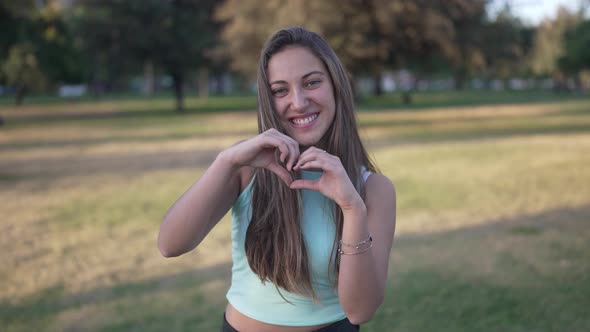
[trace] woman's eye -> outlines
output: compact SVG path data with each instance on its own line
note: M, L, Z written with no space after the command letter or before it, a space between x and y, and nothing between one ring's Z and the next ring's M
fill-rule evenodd
M287 90L284 88L277 88L279 89L272 90L271 93L276 96L276 95L280 95L285 94Z
M310 87L314 87L318 85L320 85L318 84L322 82L319 80L313 80L308 82L307 81L306 86Z

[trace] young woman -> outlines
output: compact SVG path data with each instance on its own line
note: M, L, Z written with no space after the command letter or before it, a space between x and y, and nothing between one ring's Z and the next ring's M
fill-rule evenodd
M222 331L262 332L359 331L359 325L369 320L383 301L386 285L389 257L395 229L395 190L389 179L377 172L358 135L350 84L343 66L329 45L319 35L298 27L280 30L269 39L262 50L258 73L258 135L223 150L199 180L190 187L169 210L162 223L158 240L159 249L165 257L174 257L193 250L226 213L232 207L232 283L227 295L228 301Z

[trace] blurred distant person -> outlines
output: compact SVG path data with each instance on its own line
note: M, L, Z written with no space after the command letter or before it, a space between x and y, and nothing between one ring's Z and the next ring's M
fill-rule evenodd
M343 65L327 42L317 34L298 27L278 31L266 43L262 51L258 71L258 120L259 134L221 151L205 173L171 207L161 225L157 246L165 257L174 257L193 250L232 207L232 278L222 331L262 332L359 331L361 324L370 320L383 301L385 293L389 258L395 230L396 199L394 186L388 178L378 172L363 146L358 133L350 83Z

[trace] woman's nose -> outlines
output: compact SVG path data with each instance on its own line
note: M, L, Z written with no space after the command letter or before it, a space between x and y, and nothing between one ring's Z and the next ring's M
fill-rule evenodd
M293 91L291 97L291 108L296 111L300 112L305 111L308 103L308 100L305 92L301 89L293 89Z

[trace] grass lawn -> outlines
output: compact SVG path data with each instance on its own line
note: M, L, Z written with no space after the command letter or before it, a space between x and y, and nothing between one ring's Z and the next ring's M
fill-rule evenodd
M195 251L175 259L162 259L155 245L161 217L180 194L200 176L219 150L256 133L256 120L248 100L239 112L240 101L228 99L230 113L211 107L211 112L190 112L180 116L164 109L173 103L163 99L150 106L138 100L31 105L17 111L0 105L6 124L0 128L0 200L3 211L0 226L0 331L218 331L221 322L231 266L229 218L225 218ZM395 182L398 198L398 227L392 255L386 300L371 322L363 326L362 331L590 331L590 281L590 119L590 98L526 99L503 96L496 105L476 105L476 101L446 102L408 109L368 100L359 117L368 148L383 172ZM203 103L195 98L188 105Z

